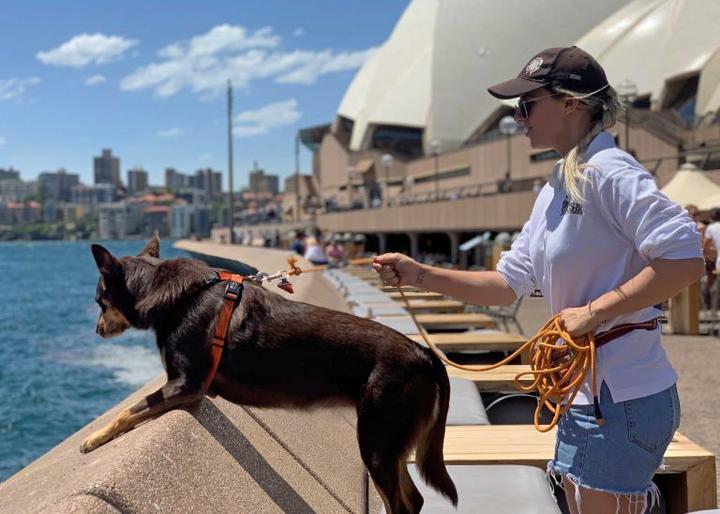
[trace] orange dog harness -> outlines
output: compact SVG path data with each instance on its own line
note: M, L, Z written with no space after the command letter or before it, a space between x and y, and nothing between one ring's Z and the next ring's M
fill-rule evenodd
M203 383L203 391L207 394L210 386L217 372L225 343L231 318L234 311L240 302L242 296L244 276L227 272L217 272L217 276L220 281L228 281L223 298L223 305L220 313L211 344L211 368Z

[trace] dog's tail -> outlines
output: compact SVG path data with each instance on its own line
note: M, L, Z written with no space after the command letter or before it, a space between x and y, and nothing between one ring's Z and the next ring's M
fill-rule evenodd
M419 439L416 451L416 462L421 476L427 483L445 496L457 507L458 497L456 488L448 473L444 462L443 447L446 421L449 407L450 391L450 384L446 369L439 359L432 355L431 359L437 390L437 395L435 405L433 409L434 419L429 429L423 433Z

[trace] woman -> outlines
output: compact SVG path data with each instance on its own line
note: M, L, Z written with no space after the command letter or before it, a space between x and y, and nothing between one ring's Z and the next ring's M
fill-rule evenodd
M630 155L616 147L613 136L604 131L614 125L621 106L600 65L591 56L576 47L547 49L534 57L522 70L518 77L489 88L490 94L502 99L519 98L514 118L521 124L534 149L554 148L563 157L554 167L537 197L529 219L509 251L503 253L496 271L468 272L429 267L397 253L377 256L373 266L388 285L415 285L480 305L506 305L539 287L566 331L575 338L591 332L598 334L618 325L632 324L630 331L597 349L597 378L600 407L605 423L596 422L589 377L558 426L555 456L547 468L561 482L572 513L642 512L657 499L658 490L651 480L679 423L680 410L675 384L677 377L662 347L660 329L656 321L662 312L654 307L700 277L704 269L697 229L685 211L659 192L651 175Z

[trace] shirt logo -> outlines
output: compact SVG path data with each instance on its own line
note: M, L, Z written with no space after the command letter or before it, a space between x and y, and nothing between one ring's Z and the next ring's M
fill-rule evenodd
M541 57L536 57L529 62L525 69L525 71L527 75L531 75L537 71L541 66L543 62L543 58Z
M562 204L561 211L561 215L570 214L578 215L582 215L583 211L582 204L570 201L566 196Z

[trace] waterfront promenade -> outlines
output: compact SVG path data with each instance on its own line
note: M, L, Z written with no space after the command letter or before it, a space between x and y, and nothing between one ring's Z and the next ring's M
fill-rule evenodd
M90 454L81 455L77 449L83 437L108 421L110 416L159 385L160 377L72 436L0 486L0 512L113 511L182 511L196 509L199 501L211 510L223 511L230 506L258 511L377 512L380 506L373 487L368 484L356 447L352 413L347 410L325 410L309 413L253 409L236 406L221 399L207 399L198 408L174 411L146 424ZM717 456L720 452L719 415L714 394L720 384L716 371L720 362L720 339L712 337L665 336L665 346L680 376L679 386L683 408L682 433ZM282 268L291 252L248 247L184 242L177 247L241 260L272 273ZM319 275L308 273L292 279L296 292L294 299L343 309L337 290ZM526 298L518 314L527 334L534 334L551 314L542 298Z

